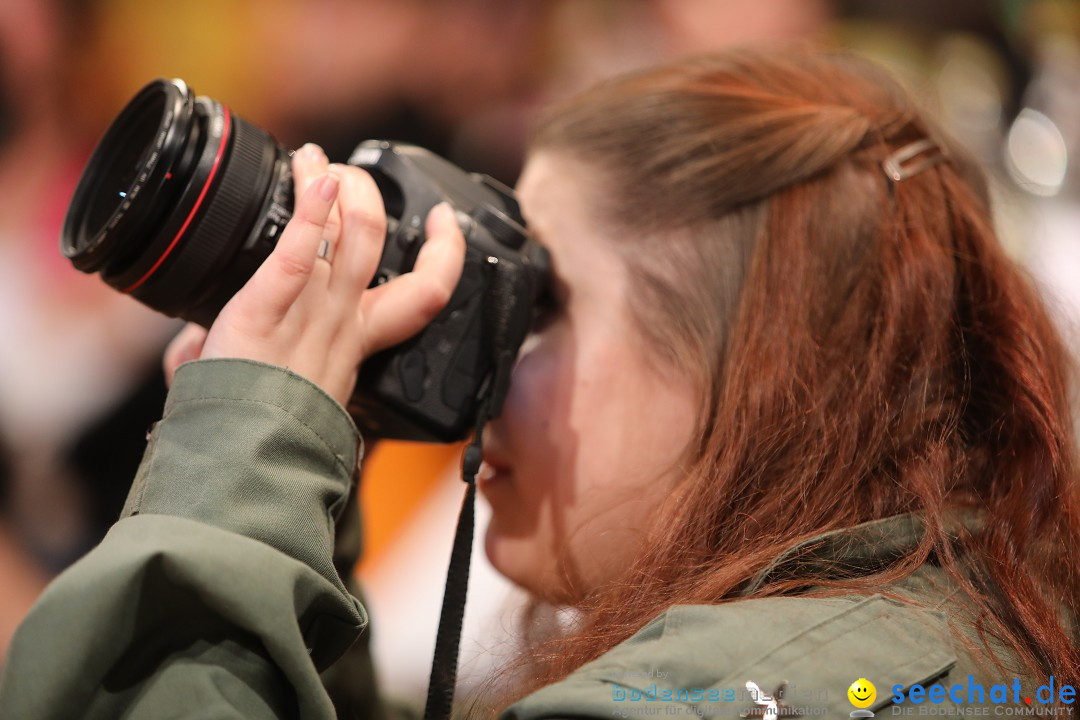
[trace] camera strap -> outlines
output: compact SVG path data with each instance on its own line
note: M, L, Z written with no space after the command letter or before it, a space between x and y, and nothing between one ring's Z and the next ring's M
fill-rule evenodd
M487 385L478 413L473 440L465 449L462 465L462 478L467 486L455 533L445 586L423 720L450 720L456 682L460 642L469 577L475 520L476 477L481 465L483 453L483 430L489 418L500 414L516 355L505 348L513 302L514 275L519 271L512 263L500 263L497 258L488 258L488 271L493 274L486 292L484 322L489 354L493 362L492 381Z
M480 465L483 450L478 439L466 448L463 462L462 477L467 486L456 529L447 576L430 676L424 720L450 720L456 680L460 641L468 584L475 519L476 476ZM480 427L475 436L480 437Z

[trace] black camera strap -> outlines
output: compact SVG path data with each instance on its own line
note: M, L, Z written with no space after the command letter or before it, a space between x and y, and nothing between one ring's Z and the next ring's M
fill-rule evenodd
M467 486L456 529L447 576L429 683L424 720L450 720L456 680L460 640L468 585L475 520L476 477L482 457L482 447L479 440L481 428L477 428L475 441L467 447L463 461L462 476Z
M512 264L499 262L497 258L489 258L487 267L493 276L487 290L484 319L489 355L493 362L493 374L479 409L473 440L465 449L462 465L462 478L467 486L455 533L438 628L424 715L424 720L450 720L457 674L460 642L468 585L475 520L476 477L482 461L483 431L488 419L500 414L516 355L505 350L505 342L510 326L510 311L513 301L514 275L518 270Z

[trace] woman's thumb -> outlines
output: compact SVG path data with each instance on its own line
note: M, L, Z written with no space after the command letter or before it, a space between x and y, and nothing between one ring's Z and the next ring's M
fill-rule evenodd
M208 333L206 329L194 323L188 323L169 344L166 349L163 358L163 365L167 386L171 386L177 367L187 362L199 359Z

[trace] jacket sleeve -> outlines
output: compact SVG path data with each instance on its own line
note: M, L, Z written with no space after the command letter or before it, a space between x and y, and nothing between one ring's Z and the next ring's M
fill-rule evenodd
M178 370L161 422L157 422L122 515L99 546L51 583L16 634L0 682L0 718L334 718L334 709L318 675L347 650L368 622L363 607L347 591L333 565L334 525L347 501L361 444L355 426L340 405L308 381L284 369L242 360L218 359L189 363Z

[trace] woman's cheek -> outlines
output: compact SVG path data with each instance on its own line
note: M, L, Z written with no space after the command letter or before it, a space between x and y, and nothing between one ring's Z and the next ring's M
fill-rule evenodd
M574 368L573 347L568 333L561 329L553 328L530 339L516 365L503 414L509 449L517 456L512 459L516 470L519 457L531 467L565 449L560 447L565 442L570 418L571 399L574 388Z
M553 513L565 511L565 489L558 486L572 483L571 472L577 445L568 427L573 379L570 360L565 353L566 347L554 333L546 332L531 340L518 360L501 416L492 423L489 435L513 470L508 480L480 486L493 514L486 539L486 551L496 568L514 582L535 591L541 582L549 582L554 572L552 546L556 542Z

